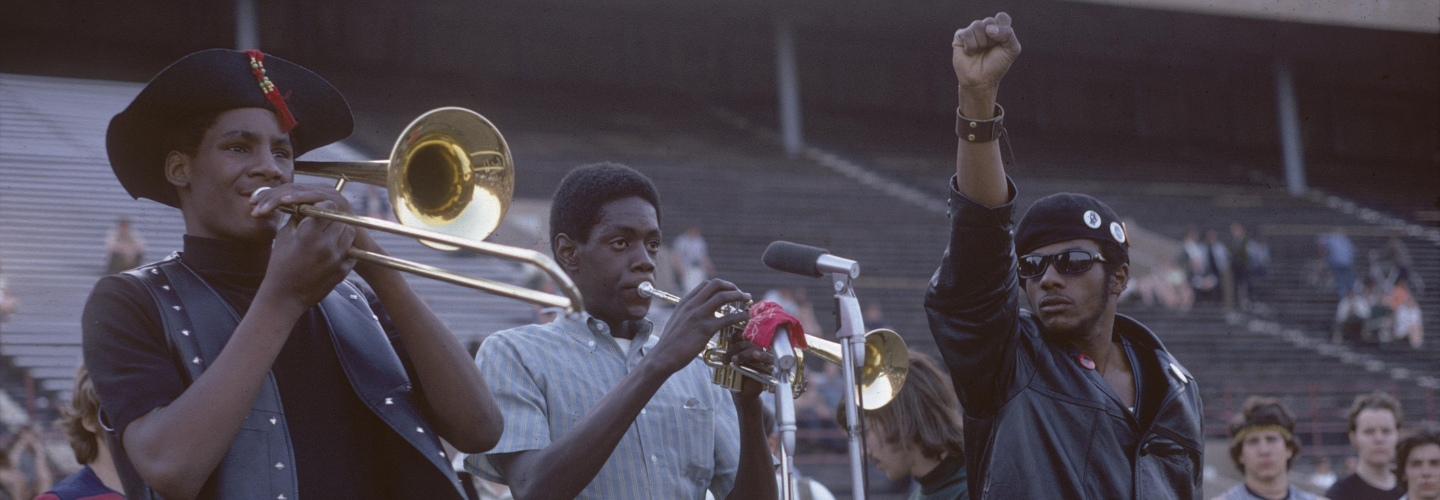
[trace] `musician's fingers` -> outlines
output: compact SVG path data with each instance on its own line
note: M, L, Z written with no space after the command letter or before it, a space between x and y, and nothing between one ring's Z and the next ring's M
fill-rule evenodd
M994 18L1000 26L1005 27L1011 26L1012 20L1008 13L1004 12L999 12Z
M774 355L756 344L746 341L741 341L733 344L730 352L732 361L740 364L769 366L774 364Z
M704 330L712 334L728 326L733 325L742 321L746 321L750 319L750 315L746 310L729 314L716 318L712 318L706 322Z
M273 188L261 188L252 193L250 202L253 206L252 215L258 217L267 215L278 207L308 204L315 204L321 201L329 200L335 204L333 209L349 213L351 211L347 200L330 186L289 183Z
M746 293L736 290L729 290L716 293L700 304L698 310L711 313L718 311L726 304L734 302L746 302L750 300L750 295ZM745 315L748 317L748 310Z

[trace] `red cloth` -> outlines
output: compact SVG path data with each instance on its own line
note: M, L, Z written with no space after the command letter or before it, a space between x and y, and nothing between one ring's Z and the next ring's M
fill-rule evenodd
M750 312L751 317L743 333L744 339L767 349L771 347L776 329L780 326L787 325L789 329L789 337L792 347L799 349L808 348L802 326L796 318L785 311L781 305L771 301L762 301L752 305Z

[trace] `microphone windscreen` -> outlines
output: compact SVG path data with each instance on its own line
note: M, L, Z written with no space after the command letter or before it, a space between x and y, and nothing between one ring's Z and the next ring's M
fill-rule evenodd
M763 264L775 270L817 278L825 275L817 268L817 261L820 256L829 253L825 249L783 241L775 241L768 246L762 257Z

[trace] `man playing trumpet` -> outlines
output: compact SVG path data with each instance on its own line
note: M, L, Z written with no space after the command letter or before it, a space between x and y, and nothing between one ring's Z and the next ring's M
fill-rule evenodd
M727 303L748 301L750 296L721 280L708 280L683 297L658 337L646 315L652 301L636 290L641 283L654 281L655 261L661 242L659 196L650 179L626 166L606 163L580 166L564 177L551 202L550 233L554 257L585 296L585 312L550 322L498 332L486 339L475 360L493 386L506 423L500 443L484 455L470 455L466 469L488 480L509 484L516 499L557 498L604 499L703 499L708 489L717 498L756 499L777 497L759 397L764 386L748 378L739 394L711 384L711 369L697 357L715 332L749 318L743 311L718 317L714 313ZM736 341L726 356L736 362L770 364L774 358L751 342Z

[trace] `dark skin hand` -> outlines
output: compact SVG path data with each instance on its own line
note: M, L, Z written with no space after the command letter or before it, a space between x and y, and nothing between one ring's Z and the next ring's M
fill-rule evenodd
M289 135L281 132L273 112L258 108L240 108L221 113L203 138L195 156L173 151L165 161L166 176L179 192L187 234L250 243L274 243L267 273L250 307L223 350L201 376L175 400L131 422L121 436L130 459L146 483L165 498L194 498L229 448L265 378L299 317L326 296L356 265L345 254L352 245L383 252L364 232L345 224L313 218L292 218L283 225L271 209L256 212L253 204L294 196L290 201L312 203L317 207L349 212L348 204L335 191L292 185L293 166ZM358 270L371 284L400 329L429 395L437 433L458 446L481 452L497 442L503 422L476 368L453 337L397 276L362 268ZM461 356L437 352L447 348Z
M747 311L716 317L714 313L727 303L748 301L751 297L723 280L710 280L682 297L659 339L635 368L592 407L577 425L543 449L496 455L498 464L516 499L574 498L595 478L642 409L670 376L692 363L714 333L727 326L749 319ZM588 240L582 241L565 234L558 235L555 242L557 260L585 295L587 313L607 323L616 338L634 338L636 325L648 311L650 299L639 296L635 289L641 282L654 280L654 259L659 248L660 232L654 207L639 198L627 198L607 203ZM728 498L774 498L778 496L761 419L761 405L758 397L764 387L748 380L741 393L734 396L741 431L741 446L736 484ZM773 364L773 356L749 342L736 342L730 352L737 360Z

